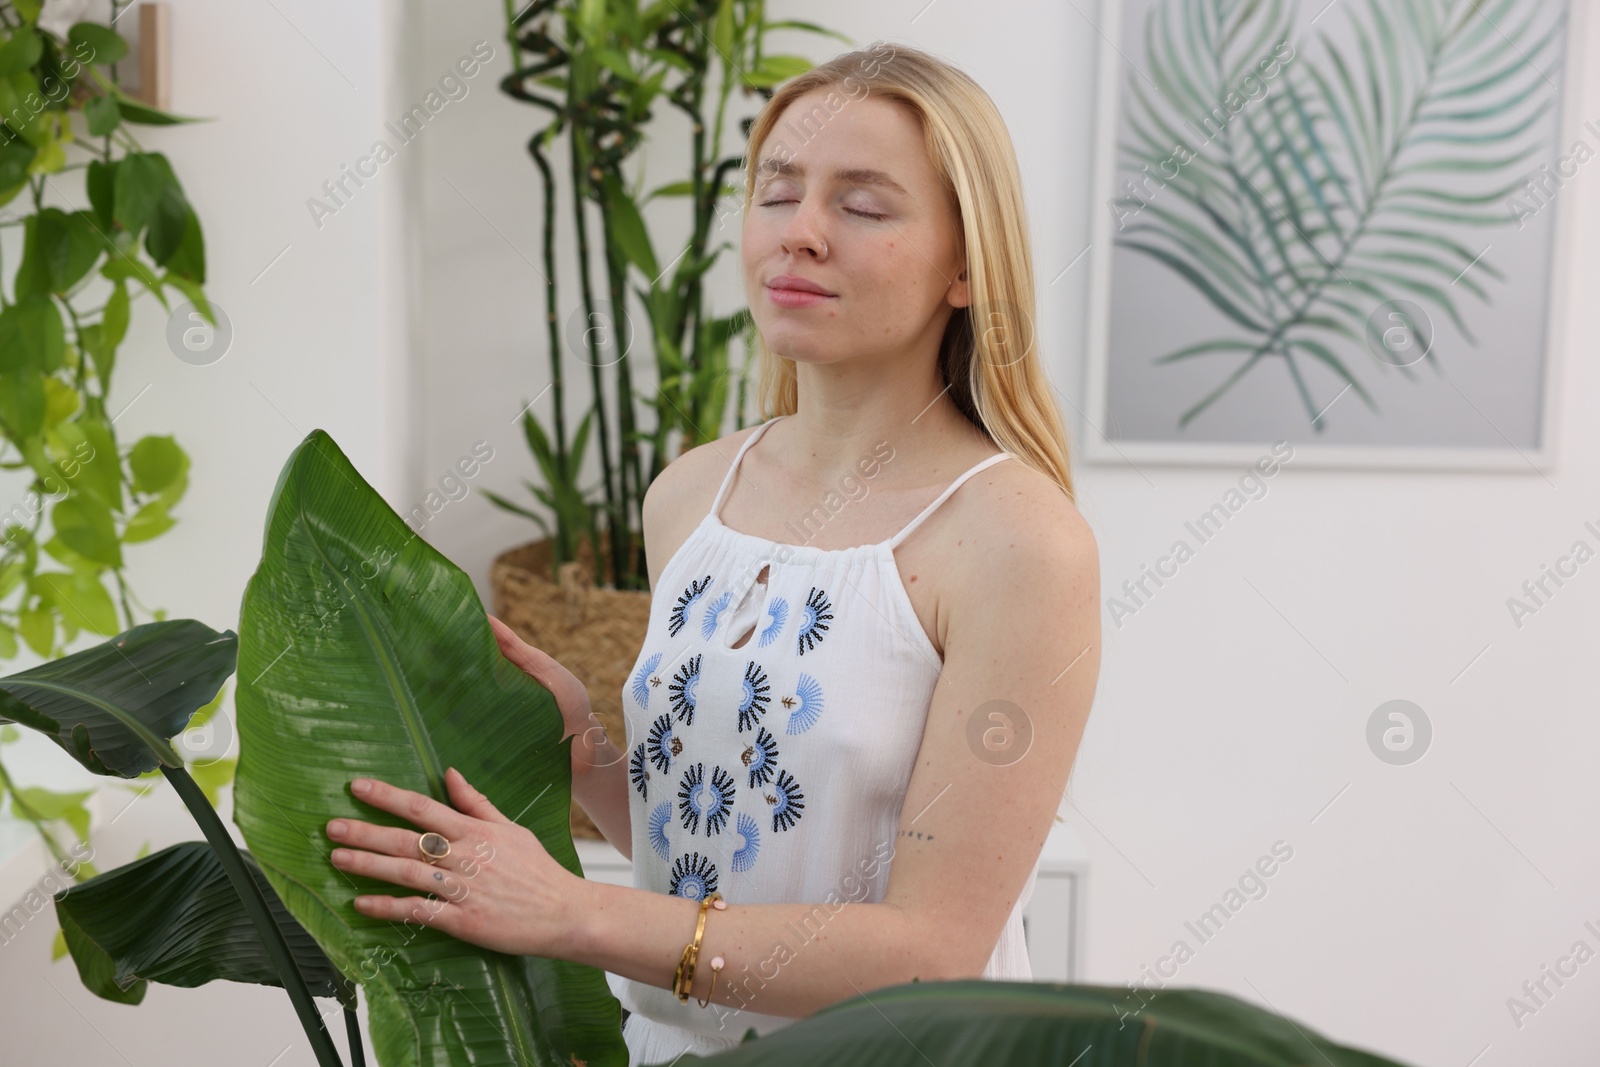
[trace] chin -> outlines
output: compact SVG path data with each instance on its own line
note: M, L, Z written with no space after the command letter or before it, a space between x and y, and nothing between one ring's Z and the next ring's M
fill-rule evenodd
M764 323L757 320L757 330L769 348L776 355L802 363L825 363L834 361L838 357L832 349L821 342L816 331L797 326L791 322Z

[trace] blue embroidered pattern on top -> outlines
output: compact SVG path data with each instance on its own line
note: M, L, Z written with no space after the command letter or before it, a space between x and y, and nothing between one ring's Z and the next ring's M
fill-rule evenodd
M721 617L731 603L731 593L724 591L719 597L708 606L701 627L701 634L703 639L709 640L714 632Z
M634 676L632 683L632 693L641 708L648 709L649 689L649 678L659 664L662 658L662 654L658 652L650 656L641 666Z
M784 598L774 596L767 611L773 621L762 632L758 640L758 647L765 647L774 641L784 626L788 616L788 604Z
M823 696L820 684L808 674L802 673L798 677L795 696L785 700L786 706L797 705L792 707L786 730L788 734L797 734L809 729L815 724L823 709Z
M654 852L663 860L667 859L671 847L665 832L671 818L671 802L663 802L655 807L650 813L648 831L648 838Z
M753 865L760 848L760 832L759 825L755 819L746 813L740 812L736 818L736 831L745 843L732 854L731 865L736 873L746 873Z

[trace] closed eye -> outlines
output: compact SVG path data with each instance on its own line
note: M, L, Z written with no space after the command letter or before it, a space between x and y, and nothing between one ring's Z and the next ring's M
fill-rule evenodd
M858 216L876 220L881 220L888 217L886 213L876 213L860 211L855 209L845 208L847 212ZM760 203L758 206L764 207L796 202L792 200L771 200Z

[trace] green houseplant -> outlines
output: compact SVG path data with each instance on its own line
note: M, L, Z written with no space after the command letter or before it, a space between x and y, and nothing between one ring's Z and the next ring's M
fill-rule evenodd
M118 87L118 63L128 54L127 42L108 25L80 21L62 36L39 26L39 0L0 1L0 233L20 238L20 258L1 268L0 321L0 468L29 478L14 498L0 499L0 660L14 659L24 647L43 658L59 655L83 633L111 635L136 624L135 605L158 620L163 614L143 607L126 579L127 547L157 538L174 524L173 508L186 492L189 457L170 435L148 435L128 445L120 442L107 404L118 350L126 338L133 301L148 292L170 311L169 290L214 318L204 295L205 253L200 223L166 157L140 147L134 129L189 121L135 101ZM70 862L56 829L62 821L87 844L90 793L22 787L0 765L0 799L11 816L34 823L58 865ZM195 767L195 777L209 794L225 782L231 764L217 759ZM83 211L54 206L82 197L91 205ZM93 876L93 864L72 862L73 869ZM6 729L0 742L17 739L15 729ZM112 22L125 4L109 4Z
M540 175L546 337L553 414L548 428L528 409L521 423L544 484L526 486L550 517L490 492L494 504L534 521L550 540L553 570L576 558L581 542L591 547L594 585L626 590L649 589L635 520L650 482L670 460L669 440L676 431L684 449L719 436L729 401L731 340L751 325L745 308L719 317L709 310L704 277L731 243L723 232L734 188L727 182L742 160L722 148L732 94L771 96L771 87L813 66L804 56L767 54L765 37L772 30L790 29L851 39L808 22L767 19L765 0L535 0L524 5L506 1L506 17L514 68L500 83L504 93L545 111L551 121L528 138L527 149ZM688 118L689 160L687 176L646 191L624 174L662 105ZM547 152L565 135L581 303L569 316L560 310L554 236L558 182ZM659 197L686 200L689 235L680 254L661 258L644 219L644 208ZM567 359L588 367L593 402L572 432L566 396ZM650 346L658 382L652 395L636 385L630 356L636 344ZM601 500L582 488L578 478L591 438L599 452ZM630 307L630 278L644 322L636 331ZM597 268L605 279L604 297L595 293L590 277ZM597 239L590 236L590 208L599 216ZM742 412L744 383L741 375L735 409Z
M338 813L373 819L344 789L350 777L369 773L446 801L441 768L454 765L499 808L530 829L562 864L581 874L567 829L569 746L552 696L501 656L469 578L414 534L323 431L317 429L294 450L273 493L260 565L245 591L238 638L189 619L144 624L104 644L0 681L0 717L42 731L94 771L126 775L158 763L206 830L207 842L177 845L64 891L56 902L85 985L112 1000L148 980L189 986L216 979L282 983L298 1000L314 993L341 997L353 1022L351 983L366 988L374 1049L384 1066L452 1063L625 1065L618 1006L599 972L579 964L491 953L423 926L366 919L351 904L358 893L392 891L390 883L348 877L329 864L322 829ZM944 1067L1076 1062L1105 1067L1303 1067L1397 1067L1392 1060L1338 1045L1271 1011L1210 991L969 980L907 983L857 996L703 1061L720 1064L920 1066L935 1048ZM236 669L241 746L235 819L251 848L241 854L164 745ZM317 1049L323 1067L339 1062L326 1040ZM160 684L140 683L134 664Z

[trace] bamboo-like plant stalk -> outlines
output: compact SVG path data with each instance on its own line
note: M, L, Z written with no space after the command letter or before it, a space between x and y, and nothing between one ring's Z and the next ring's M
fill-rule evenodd
M523 427L546 484L528 488L553 517L553 531L541 513L486 492L494 505L533 520L550 538L556 568L574 557L582 533L594 544L594 583L622 589L648 589L637 523L646 489L668 462L675 435L683 450L721 436L729 392L728 344L749 317L743 309L725 318L707 315L704 276L730 241L708 251L726 176L742 164L742 152L723 156L722 143L732 90L770 96L771 86L811 66L803 57L764 55L763 34L778 26L843 37L808 23L767 23L764 0L693 0L641 9L637 0L537 0L520 13L506 0L507 38L516 53L501 90L549 112L551 123L527 141L543 185L547 339L555 425L547 434L530 418ZM579 311L587 327L607 323L611 331L584 330L593 406L583 419L594 421L599 445L598 501L578 484L586 437L566 434L564 357L554 254L554 171L543 152L559 133L568 141ZM690 165L686 180L649 193L688 198L690 233L687 247L660 270L637 203L622 178L622 167L643 141L656 98L686 114L690 125ZM636 397L631 351L622 356L620 345L636 340L653 345L658 381L654 397ZM635 288L648 316L649 330L632 330L628 307L630 267L644 275L648 288ZM603 263L609 313L600 313L590 271ZM655 426L643 430L633 405L641 400L656 410ZM600 248L595 246L588 214L590 200L598 206ZM614 374L601 373L605 340L613 342ZM602 554L595 516L603 517L608 544ZM722 67L716 90L707 89L713 64ZM558 18L566 29L562 40L552 28Z

